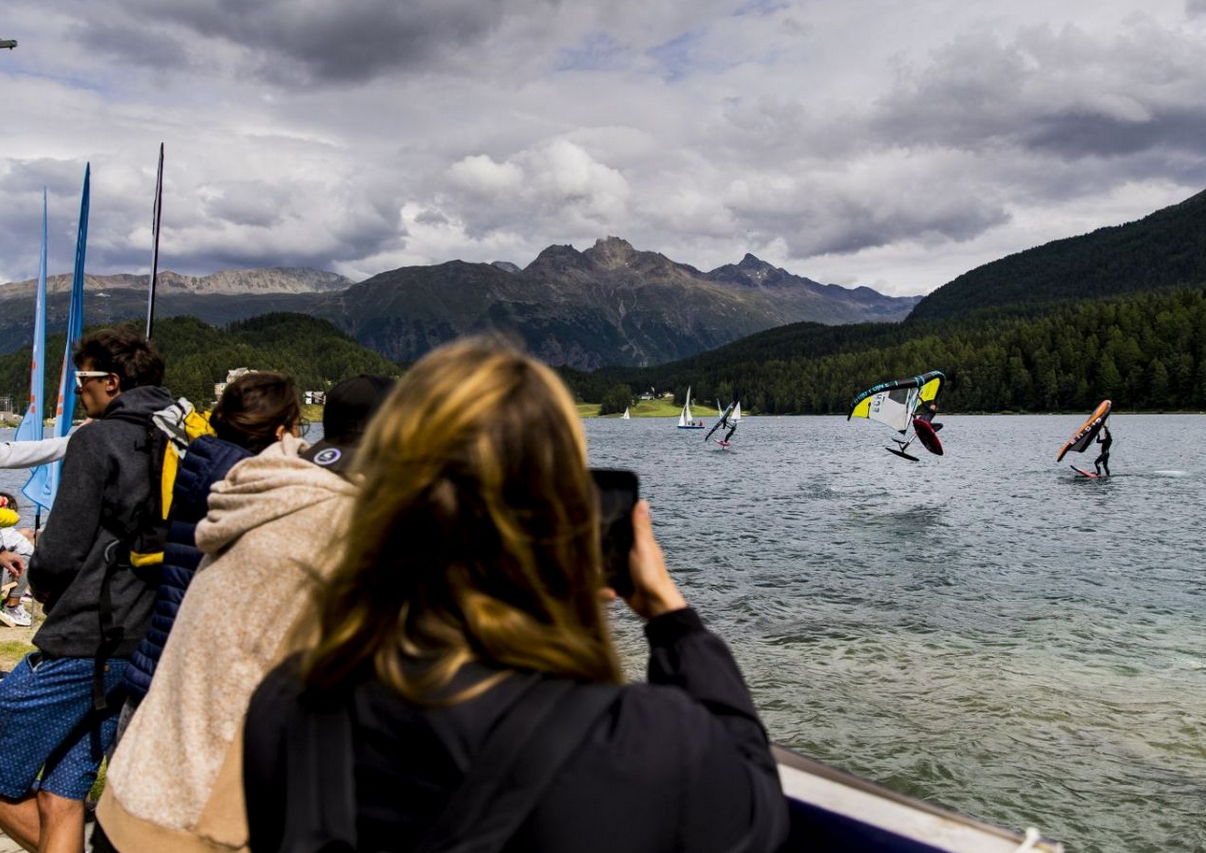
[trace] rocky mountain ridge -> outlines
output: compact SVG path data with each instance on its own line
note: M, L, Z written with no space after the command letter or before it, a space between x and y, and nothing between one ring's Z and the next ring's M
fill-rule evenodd
M216 325L276 311L294 311L328 319L365 345L396 361L410 361L449 339L465 334L497 331L520 337L532 352L551 363L590 369L609 364L653 364L685 357L771 327L806 320L829 324L903 320L918 298L887 297L868 288L848 289L796 276L747 254L741 263L704 272L655 252L638 250L625 240L608 236L582 252L569 245L548 246L524 268L502 261L491 264L459 261L394 269L355 283L333 273L307 269L231 270L197 278L162 272L157 291L156 316L190 315ZM85 276L87 324L138 318L145 312L145 275ZM17 348L27 340L32 322L34 281L0 286L0 350ZM69 281L65 275L48 281L51 326L65 318Z

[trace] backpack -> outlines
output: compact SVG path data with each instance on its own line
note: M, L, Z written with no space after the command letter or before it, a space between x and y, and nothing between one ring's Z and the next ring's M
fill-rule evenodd
M202 435L213 435L214 431L209 422L209 413L198 413L187 399L180 397L174 405L153 413L147 432L150 482L152 499L139 516L125 538L129 548L131 565L140 568L162 564L167 534L167 524L177 473L190 443Z
M104 686L104 672L108 660L124 639L124 626L114 625L111 586L116 571L124 565L137 569L154 571L163 562L172 497L179 466L193 440L201 436L215 434L209 423L209 413L198 413L187 399L179 398L174 404L154 413L146 429L146 446L151 497L127 519L104 519L101 523L117 537L105 550L105 568L98 601L101 641L94 663L93 707L99 713L121 702L120 688L107 695Z

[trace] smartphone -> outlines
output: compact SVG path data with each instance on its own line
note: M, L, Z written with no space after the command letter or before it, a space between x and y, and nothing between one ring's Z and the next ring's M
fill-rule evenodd
M600 522L604 579L605 584L615 590L618 595L625 597L632 595L634 589L629 569L629 557L634 541L631 515L639 496L639 483L637 475L629 470L592 468L591 472L599 492Z

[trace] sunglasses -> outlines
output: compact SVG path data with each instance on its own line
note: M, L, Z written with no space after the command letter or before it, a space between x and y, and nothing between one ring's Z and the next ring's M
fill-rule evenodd
M100 371L84 371L78 370L74 372L74 382L77 390L82 390L87 380L95 378L106 377L114 374L110 372Z

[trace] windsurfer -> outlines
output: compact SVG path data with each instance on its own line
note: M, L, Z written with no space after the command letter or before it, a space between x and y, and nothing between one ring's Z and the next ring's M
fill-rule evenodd
M1100 454L1094 461L1094 465L1098 476L1102 476L1102 471L1104 468L1104 476L1109 477L1110 473L1108 465L1111 447L1113 439L1107 426L1103 425L1101 430L1096 440L1101 446Z

